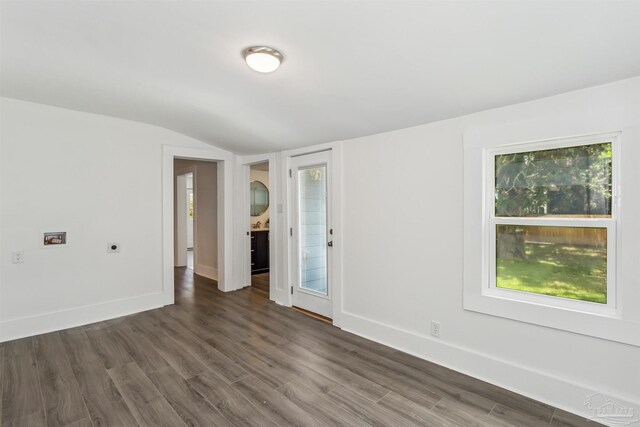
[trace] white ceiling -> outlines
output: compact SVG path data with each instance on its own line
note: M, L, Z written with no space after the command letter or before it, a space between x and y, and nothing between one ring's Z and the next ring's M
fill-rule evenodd
M640 2L591 1L393 2L299 1L295 2L119 1L1 1L1 95L159 125L239 153L260 153L371 134L420 124L640 75ZM274 74L262 75L248 69L241 57L242 48L261 43L280 49L286 57L282 67Z

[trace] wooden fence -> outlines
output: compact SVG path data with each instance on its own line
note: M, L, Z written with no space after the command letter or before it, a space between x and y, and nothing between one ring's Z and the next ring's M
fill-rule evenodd
M569 246L585 246L601 248L606 247L607 237L607 230L604 228L588 228L566 227L525 226L525 241L539 243L550 243L561 244Z

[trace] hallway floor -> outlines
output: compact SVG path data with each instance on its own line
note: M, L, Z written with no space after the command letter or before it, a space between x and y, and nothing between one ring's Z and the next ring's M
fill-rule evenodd
M188 249L187 252L187 268L191 270L195 269L194 268L194 254L193 249Z
M251 286L256 290L264 292L268 298L269 294L270 284L270 272L265 273L253 274L251 277Z

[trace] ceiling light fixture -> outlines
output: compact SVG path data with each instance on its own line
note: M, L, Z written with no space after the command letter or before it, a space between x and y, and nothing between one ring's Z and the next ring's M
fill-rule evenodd
M269 73L275 71L280 65L283 60L283 55L275 49L264 46L252 46L243 50L242 54L248 66L255 71L262 73Z

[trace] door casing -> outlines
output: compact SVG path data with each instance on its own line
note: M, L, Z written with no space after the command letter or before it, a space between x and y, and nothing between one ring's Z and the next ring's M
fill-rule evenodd
M236 199L238 218L244 218L237 221L238 230L236 234L240 239L238 256L241 261L241 287L251 286L251 247L250 232L251 228L249 183L250 179L250 166L258 163L269 162L269 248L270 300L280 302L286 291L279 274L281 262L280 261L278 240L280 231L279 220L282 215L278 207L282 205L279 201L278 156L274 154L257 155L245 156L238 158L237 168L238 172L236 179L238 183Z
M331 151L322 151L292 158L291 178L292 202L291 216L293 225L291 234L293 255L292 260L292 305L329 318L333 318L333 308L331 303L333 295L332 266L333 247L328 244L332 237L332 222L333 218L332 205L332 185ZM324 182L326 189L326 212L324 232L320 246L326 257L326 269L327 291L326 295L301 287L303 258L301 244L303 239L302 234L300 196L300 177L307 175L300 172L307 172L317 167L325 167L326 177Z
M233 213L234 163L234 155L227 151L215 148L206 149L178 146L163 145L162 150L162 274L163 281L162 298L164 305L170 305L174 303L174 178L174 158L183 158L218 162L218 195L219 199L218 208L218 289L222 291L229 291L237 289L237 285L234 272L233 243L234 217Z
M333 246L332 264L330 272L333 290L332 299L333 325L340 327L342 323L343 279L343 244L344 240L343 233L343 192L342 188L343 176L343 151L342 142L339 141L281 152L283 166L281 174L286 190L283 199L283 208L286 219L286 224L281 233L286 263L286 267L282 271L283 281L288 285L286 299L280 303L287 306L292 306L291 287L295 285L293 281L296 276L293 270L295 263L293 257L297 255L293 240L290 234L291 227L295 226L294 221L293 209L295 208L293 188L293 181L289 174L292 164L292 158L321 151L331 151L332 179L330 192L332 210Z

